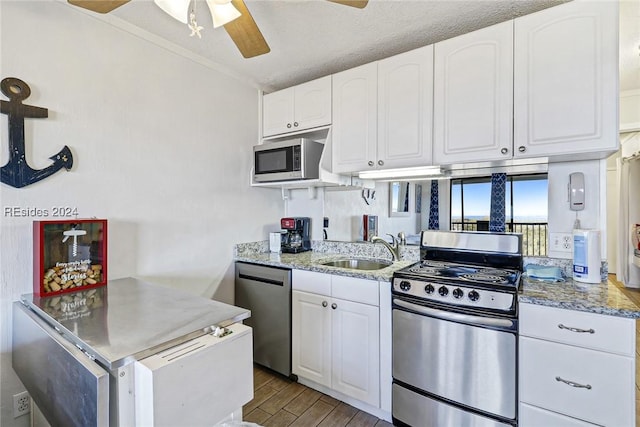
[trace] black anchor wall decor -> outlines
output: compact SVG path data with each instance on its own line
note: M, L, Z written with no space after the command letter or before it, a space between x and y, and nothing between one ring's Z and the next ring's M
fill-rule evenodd
M63 168L70 170L73 164L73 157L69 148L65 145L61 151L50 157L53 163L44 169L37 170L30 167L25 157L24 118L48 118L48 109L24 104L21 102L31 95L30 87L23 81L17 78L9 77L0 81L0 90L10 101L0 101L0 113L8 115L9 139L9 161L0 169L0 182L16 188L22 188L48 177Z

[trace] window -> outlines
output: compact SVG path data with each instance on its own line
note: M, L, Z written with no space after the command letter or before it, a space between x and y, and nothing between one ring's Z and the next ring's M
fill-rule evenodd
M506 230L523 234L523 253L528 256L546 256L547 252L548 214L548 183L546 174L508 176L505 201ZM469 231L489 231L489 217L491 198L491 177L456 179L451 180L451 229Z

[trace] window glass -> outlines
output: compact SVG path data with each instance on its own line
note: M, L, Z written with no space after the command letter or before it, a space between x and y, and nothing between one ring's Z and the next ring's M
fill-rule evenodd
M514 197L513 210L513 219L517 222L547 222L548 218L548 182L545 176L543 179L513 179L513 193Z
M505 202L506 230L510 232L516 232L523 234L523 251L526 256L546 256L547 252L548 190L547 174L537 174L535 175L507 176ZM491 177L451 179L451 229L469 231L488 231L490 216L491 194Z

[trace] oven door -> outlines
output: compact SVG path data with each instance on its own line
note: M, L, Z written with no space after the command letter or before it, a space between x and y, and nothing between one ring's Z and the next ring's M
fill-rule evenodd
M495 318L451 312L415 304L395 297L393 303L393 382L400 386L404 384L428 396L446 400L450 403L509 420L515 420L517 403L517 373L516 369L517 353L517 319ZM394 396L394 417L396 409L397 392ZM397 418L403 420L402 413Z

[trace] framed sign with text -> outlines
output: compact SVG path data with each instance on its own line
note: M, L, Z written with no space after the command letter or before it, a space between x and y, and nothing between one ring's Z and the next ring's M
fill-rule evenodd
M74 219L68 220L34 221L33 226L33 251L34 279L33 290L35 295L42 297L92 288L106 285L107 277L107 219Z

